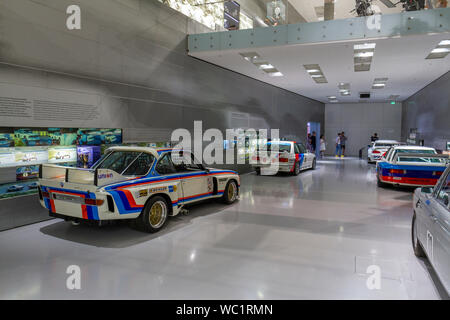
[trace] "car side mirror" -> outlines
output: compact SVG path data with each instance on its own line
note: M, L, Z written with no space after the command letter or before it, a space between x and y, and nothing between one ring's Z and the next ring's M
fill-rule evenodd
M425 194L429 194L433 193L433 188L431 187L422 187L421 190L421 192Z

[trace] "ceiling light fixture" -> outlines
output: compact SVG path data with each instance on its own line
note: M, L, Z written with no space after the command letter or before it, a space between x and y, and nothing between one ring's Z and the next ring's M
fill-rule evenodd
M326 78L319 65L317 64L311 64L307 65L304 65L304 67L307 72L316 83L320 84L324 83L328 83L327 79Z
M439 42L439 43L430 53L425 59L441 59L446 57L450 52L450 40L443 40Z
M373 82L372 89L381 89L385 88L386 84L387 84L388 78L375 78Z
M250 62L259 69L263 71L270 76L277 77L283 76L283 74L270 63L262 59L261 58L259 54L255 52L248 52L246 53L239 53L245 60Z
M354 71L357 72L369 71L372 61L374 55L374 51L376 46L376 43L363 43L365 44L360 44L354 45Z

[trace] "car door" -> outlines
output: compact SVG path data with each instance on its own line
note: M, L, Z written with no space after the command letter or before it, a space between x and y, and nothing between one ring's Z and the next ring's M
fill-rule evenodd
M308 168L311 166L312 162L309 156L310 154L307 149L302 143L299 143L297 144L300 151L300 153L299 157L301 162L301 167L300 165L301 170L303 170Z
M445 175L437 185L436 189L433 194L433 199L430 204L431 215L430 216L431 221L430 221L434 243L433 254L434 266L438 275L442 283L447 290L447 292L450 288L450 208L449 204L450 188L450 174L448 168Z
M212 177L210 177L202 165L196 160L191 152L183 151L178 152L172 152L172 161L180 177L183 194L182 203L188 203L197 201L210 197L213 191L213 184Z

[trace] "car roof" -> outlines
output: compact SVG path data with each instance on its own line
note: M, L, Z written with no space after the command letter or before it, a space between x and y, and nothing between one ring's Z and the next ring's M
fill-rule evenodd
M435 149L430 147L416 146L395 146L394 148L395 150L399 149L410 150L431 150L436 151Z
M157 158L158 158L158 150L150 147L146 147L122 146L114 146L116 147L111 147L106 150L107 151L133 151L149 153L153 155Z
M379 140L375 141L375 143L399 143L398 141L394 140Z

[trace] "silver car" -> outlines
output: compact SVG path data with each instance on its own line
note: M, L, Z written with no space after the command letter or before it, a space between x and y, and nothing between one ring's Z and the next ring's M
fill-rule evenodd
M450 206L449 202L450 186L450 164L449 164L434 188L425 187L416 189L414 193L414 213L412 223L412 242L415 255L419 257L427 257L448 294L450 294Z

